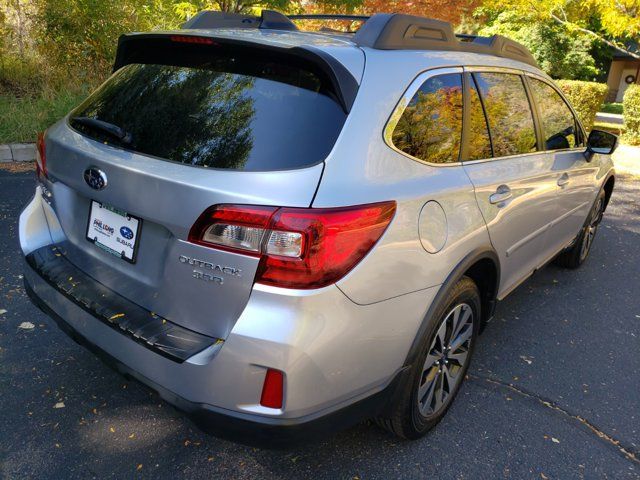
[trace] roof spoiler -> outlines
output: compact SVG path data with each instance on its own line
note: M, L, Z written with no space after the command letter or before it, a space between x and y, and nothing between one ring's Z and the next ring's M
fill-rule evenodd
M136 63L150 63L156 61L162 61L162 53L168 49L185 47L223 49L227 52L232 52L236 50L253 50L258 55L277 55L290 58L314 67L325 81L329 82L339 102L347 114L350 112L359 88L358 82L344 65L332 56L322 50L312 46L294 47L268 45L239 39L210 36L203 35L202 32L177 32L132 33L120 36L115 60L113 68L113 72L129 64ZM202 43L203 39L207 39L207 43ZM193 38L193 42L186 40Z
M294 20L347 20L364 22L352 39L358 46L384 50L424 50L455 51L488 54L519 61L538 67L537 63L527 48L515 41L503 36L482 37L471 35L456 35L450 23L430 18L401 14L376 14L370 17L357 15L292 15L288 17L278 12L263 9L261 17L212 11L201 12L183 25L184 29L252 28L297 31Z

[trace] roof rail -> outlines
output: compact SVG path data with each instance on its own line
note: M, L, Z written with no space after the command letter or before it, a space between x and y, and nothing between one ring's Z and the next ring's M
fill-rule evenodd
M362 15L355 15L333 14L298 14L296 15L288 15L287 17L292 20L337 20L356 21L360 21L365 22L371 18L370 16Z
M354 42L361 46L385 50L434 50L459 51L489 54L520 61L538 67L534 58L527 48L517 42L499 35L484 37L465 35L456 36L450 23L434 19L401 14L376 14L363 24L353 38Z
M206 29L229 28L254 28L265 29L288 30L298 30L295 24L286 16L279 12L268 10L263 10L260 17L248 15L206 10L199 13L182 25L182 29Z
M526 47L508 38L498 35L489 37L455 34L450 23L439 20L403 14L376 14L370 17L355 15L293 15L288 17L276 11L263 10L261 17L213 11L202 11L182 26L186 29L250 28L298 31L297 27L292 20L342 20L363 21L362 25L353 37L353 42L360 46L384 50L437 50L469 52L494 55L519 61L538 67L534 58Z

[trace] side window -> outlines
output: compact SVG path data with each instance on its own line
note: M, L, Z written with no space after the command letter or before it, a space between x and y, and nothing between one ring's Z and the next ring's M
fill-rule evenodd
M483 101L491 133L494 155L496 157L527 153L537 151L536 137L532 113L524 85L520 76L516 74L498 73L475 73L474 76Z
M579 130L577 126L577 122L568 106L555 89L541 80L534 79L530 79L530 83L534 98L538 106L539 115L545 143L544 150L553 150L569 148L573 148L579 145L576 133L579 137Z
M474 160L492 158L492 153L491 142L483 106L479 95L475 81L470 76L469 93L469 104L468 147L468 152L464 160Z
M421 87L411 100L398 122L392 135L392 141L396 148L416 158L433 163L449 163L459 161L462 125L462 74L447 74L430 78Z

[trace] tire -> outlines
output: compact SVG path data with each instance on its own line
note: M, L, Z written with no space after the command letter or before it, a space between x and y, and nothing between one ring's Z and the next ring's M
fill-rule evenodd
M446 413L457 393L468 369L479 331L481 320L480 294L476 285L469 277L462 277L448 293L429 320L429 325L420 343L420 354L412 366L406 382L400 386L394 401L387 416L377 418L376 423L397 436L407 439L416 439L422 437L440 421ZM452 331L457 327L457 334L452 335Z
M560 253L553 262L563 268L575 269L582 265L587 258L591 250L597 231L598 227L603 215L605 206L605 193L602 189L598 195L584 225L577 238L571 246Z

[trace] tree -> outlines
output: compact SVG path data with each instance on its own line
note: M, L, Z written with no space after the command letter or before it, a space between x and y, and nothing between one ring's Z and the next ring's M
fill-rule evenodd
M188 0L175 3L175 10L182 19L188 18L203 10L209 9L223 11L233 13L255 13L264 8L273 9L286 12L291 11L321 10L322 11L352 11L356 8L362 5L363 0L316 0L312 1L306 0Z
M570 33L579 32L606 44L616 50L627 54L640 60L640 54L637 50L636 42L640 35L640 0L488 0L484 5L496 12L515 12L528 17L534 21L551 22L563 27Z
M546 73L555 78L591 80L600 73L595 64L594 59L590 52L594 40L579 32L571 32L551 20L535 20L518 12L507 11L500 13L494 18L489 21L489 25L481 28L478 33L484 36L499 34L513 39L523 44L529 49L540 66Z
M480 0L415 0L409 2L405 0L364 0L361 11L367 14L382 13L403 13L429 17L447 21L457 26L463 17L472 13L477 6L481 3Z

